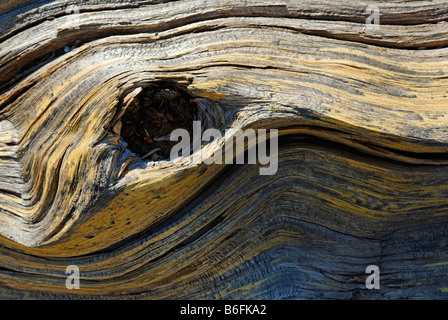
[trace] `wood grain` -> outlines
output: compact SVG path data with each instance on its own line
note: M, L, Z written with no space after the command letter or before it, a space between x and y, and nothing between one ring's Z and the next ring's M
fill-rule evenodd
M0 297L18 299L370 299L446 299L448 290L448 129L448 51L448 1L292 1L114 1L7 1L0 6ZM271 176L259 175L259 165L193 165L184 157L174 161L141 159L111 127L130 104L136 102L143 89L162 83L172 83L187 90L198 107L198 116L209 129L279 129L278 172ZM381 9L381 30L374 32L365 29L366 7L372 3ZM377 265L381 271L381 290L365 289L366 266ZM67 265L77 265L81 271L80 290L65 288ZM229 142L226 136L221 142L204 144L204 151L211 153ZM78 5L79 15L67 14L68 5Z

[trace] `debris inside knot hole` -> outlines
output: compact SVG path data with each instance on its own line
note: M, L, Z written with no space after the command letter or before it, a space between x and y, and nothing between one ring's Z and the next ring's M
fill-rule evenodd
M170 136L173 131L177 129L186 129L192 136L193 126L193 122L197 117L198 109L197 105L193 100L192 94L183 86L175 83L165 82L159 82L144 87L138 95L132 100L119 120L112 129L114 133L120 136L122 140L128 144L128 149L139 156L141 160L150 161L154 161L169 160L171 148L179 142L177 141L170 141Z

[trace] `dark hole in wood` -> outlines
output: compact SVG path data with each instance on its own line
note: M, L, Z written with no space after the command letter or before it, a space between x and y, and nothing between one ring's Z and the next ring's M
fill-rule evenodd
M139 155L146 160L155 161L160 160L169 159L171 149L179 141L169 141L169 135L176 129L185 129L192 135L193 121L197 118L198 109L197 105L193 100L192 96L185 87L175 83L164 82L160 82L146 87L139 94L131 103L121 118L122 124L121 135L122 139L128 143L128 148L133 152ZM151 154L147 154L156 149L161 149ZM157 140L160 138L164 140Z

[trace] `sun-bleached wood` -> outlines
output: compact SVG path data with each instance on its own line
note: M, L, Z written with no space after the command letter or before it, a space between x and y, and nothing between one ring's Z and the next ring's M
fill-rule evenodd
M448 1L389 1L380 3L380 31L365 30L367 1L189 1L123 1L113 0L36 2L7 0L0 7L0 297L23 298L270 299L342 299L447 298L448 286L448 199L448 51ZM135 100L144 87L162 82L178 84L190 92L205 126L221 129L279 129L278 172L271 176L260 176L258 165L193 165L185 157L174 161L152 161L136 155L111 127L122 107ZM378 265L381 271L381 290L365 289L366 266ZM77 264L81 273L80 290L67 290L65 267ZM204 144L204 152L211 152L225 144L225 139L217 144ZM66 14L69 5L78 5L80 15Z

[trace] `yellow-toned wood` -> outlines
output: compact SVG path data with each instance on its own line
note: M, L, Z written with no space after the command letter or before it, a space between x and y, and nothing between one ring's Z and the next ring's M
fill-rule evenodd
M387 2L378 4L381 15L380 31L365 30L366 8L371 2L324 1L310 2L257 0L249 5L239 1L168 1L164 2L96 0L78 1L19 2L11 0L0 5L0 253L0 298L16 298L261 299L342 299L447 298L448 176L448 37L446 23L448 8L447 1ZM160 103L159 108L175 100L187 104L205 128L215 128L223 132L223 140L202 144L202 151L210 156L229 143L225 129L278 129L278 170L273 176L260 176L260 164L192 164L193 155L175 160L161 156L161 149L146 159L133 149L133 139L144 131L130 125L144 126L149 138L155 124L125 122L127 115L171 94L174 86L181 94ZM382 273L381 290L365 290L366 266L378 265ZM67 265L80 267L80 288L69 290L65 285ZM67 15L67 5L78 3L79 15Z

